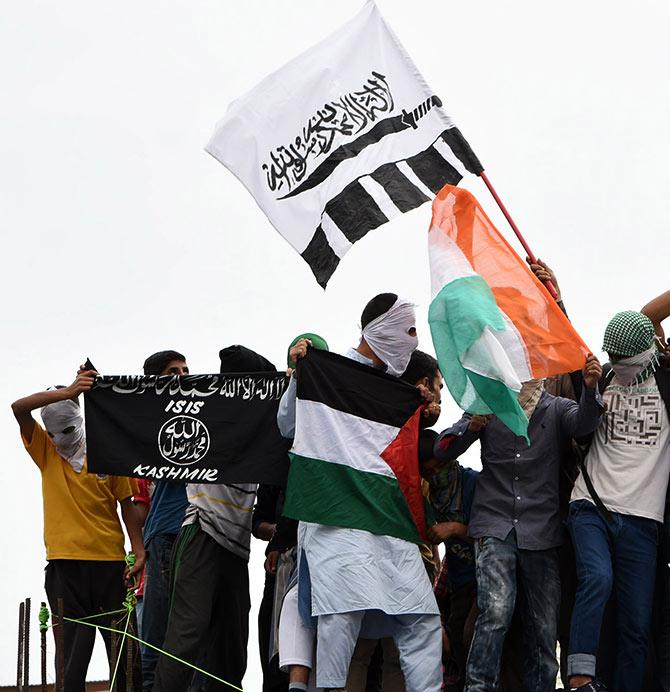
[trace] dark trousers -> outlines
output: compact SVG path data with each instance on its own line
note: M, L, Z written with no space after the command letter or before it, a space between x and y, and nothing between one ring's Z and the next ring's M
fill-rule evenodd
M169 609L171 574L171 560L172 550L177 534L159 534L152 538L147 552L148 556L146 565L142 629L144 641L162 649L167 628ZM158 652L148 646L142 646L142 659L143 691L148 692L152 689L154 678L154 670L159 656Z
M571 625L568 667L568 675L594 675L596 671L596 656L600 640L600 632L604 611L613 588L616 596L616 633L617 641L612 688L614 692L638 692L642 685L651 619L655 580L659 524L651 519L612 513L613 521L609 524L591 502L582 500L571 503L568 523L575 551L578 586Z
M520 578L519 584L523 590L523 635L525 658L523 689L527 692L553 692L558 668L555 655L557 623L560 594L557 551L553 549L533 551L518 548L515 531L511 531L505 540L489 537L477 539L476 547L477 596L479 612L467 663L466 692L493 692L498 686L504 642L514 614L517 592L517 572Z
M182 660L194 664L201 662L205 670L240 688L247 664L248 623L250 607L248 569L247 561L224 548L202 530L198 524L183 527L176 541L173 553L173 590L167 629L163 649ZM158 692L184 692L188 687L194 670L169 657L160 654L155 674L153 691ZM203 689L229 692L231 688L206 676Z
M263 692L288 692L288 674L279 670L278 655L269 660L270 648L272 633L272 619L275 584L276 580L275 575L266 572L263 596L259 609L258 618L258 631L259 651L263 677Z
M476 597L476 582L472 581L454 588L450 595L450 609L447 624L450 635L451 653L458 669L459 681L456 686L457 690L462 690L465 682L465 672L467 657L471 642L477 614Z
M126 593L123 578L125 563L120 561L50 560L45 571L45 588L51 611L55 618L58 611L58 599L63 598L63 613L65 617L80 619L122 608ZM96 629L87 625L66 622L63 627L65 671L65 691L70 692L84 692L87 670L94 647ZM120 653L120 661L116 677L117 689L126 689L126 658L125 645ZM110 627L124 616L119 615L90 618L88 622L105 627ZM108 657L111 657L111 632L100 629L107 651ZM139 691L141 684L138 658L134 678L135 688ZM116 661L110 661L110 669L114 668Z
M657 618L653 632L655 656L655 666L656 688L657 692L670 692L670 517L666 511L666 516L662 531L657 578L657 594L655 604L657 612Z

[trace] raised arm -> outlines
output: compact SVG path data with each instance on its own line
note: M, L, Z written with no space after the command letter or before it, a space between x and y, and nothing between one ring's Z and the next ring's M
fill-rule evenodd
M665 335L664 330L661 324L664 320L670 316L670 290L655 298L642 308L641 312L650 318L654 325L655 331L662 341L665 347Z
M555 289L557 294L555 299L559 307L566 316L567 318L567 312L564 305L561 292L555 273L545 262L538 258L536 263L532 263L530 259L527 256L526 260L531 270L542 283L551 282Z
M591 355L586 360L585 365L582 371L583 377L583 385L580 400L578 404L567 399L557 399L562 406L561 413L561 427L564 432L571 437L578 438L586 436L595 431L598 426L604 407L597 385L603 371L596 357Z
M31 412L49 404L69 399L76 399L80 393L90 390L95 380L95 371L85 371L78 374L74 382L67 387L36 393L15 401L12 405L12 410L20 428L21 434L29 445L32 440L35 422Z
M293 439L295 435L296 402L297 392L297 382L295 372L291 372L289 384L280 401L277 416L277 422L280 433L284 438ZM289 357L295 363L306 355L308 348L312 342L308 339L302 339L289 349Z
M459 421L439 435L434 446L434 456L438 461L445 462L456 460L462 454L479 438L481 430L485 427L491 416L472 415L465 413Z
M277 422L280 433L285 439L293 439L295 435L296 405L297 389L297 381L294 374L290 378L289 384L280 401L277 413Z

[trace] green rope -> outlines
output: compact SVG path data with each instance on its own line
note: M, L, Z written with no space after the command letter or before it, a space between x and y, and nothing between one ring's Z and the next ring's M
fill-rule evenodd
M80 618L82 620L89 620L110 615L114 615L119 614L126 612L126 607L116 610L98 613ZM53 626L57 626L57 623L53 625Z
M245 692L242 688L224 680L211 673L188 662L143 640L129 632L125 636L131 638L139 643L152 649L163 655L168 657L209 677L240 692ZM119 630L75 619L64 617L63 619L69 622L80 624L100 629L111 632L115 632L119 634L124 634Z
M136 558L135 554L131 552L126 555L124 559L127 567L131 569L135 566L136 562ZM136 578L134 575L132 585L128 587L128 591L134 591L137 587Z
M137 586L136 580L133 576L133 581L127 588L127 592L123 604L123 611L127 612L124 628L119 646L119 651L110 683L110 690L114 690L115 686L116 678L124 646L132 616L137 603L137 599L135 595L135 590ZM131 569L136 565L136 558L135 554L131 552L124 557L127 568ZM127 671L128 676L132 674L132 671Z
M48 623L50 615L48 608L47 609L45 605L41 606L38 614L39 620L39 626L40 632L46 632L49 627Z
M125 639L130 638L143 645L233 689L239 692L245 692L242 688L235 685L207 671L141 639L128 631L131 617L137 603L137 599L134 592L135 586L129 587L121 609L79 618L62 617L64 621L91 627L123 635L119 647L119 652L110 683L110 690L113 690ZM121 613L127 612L125 626L123 631L86 621L94 618ZM42 626L43 610L45 614L44 630L48 629L49 611L45 608L40 608L40 630ZM132 552L125 556L126 565L131 568L136 564L136 558ZM59 623L52 623L52 629ZM127 675L132 673L128 670Z
M127 612L127 607L116 609L116 610L104 612L82 617L78 620L84 621L111 615L121 614L122 613ZM40 609L39 613L40 621L40 630L42 630L42 617L46 617L45 623L48 622L50 615L50 611L45 607ZM56 627L60 624L55 621L51 626L52 628ZM48 630L49 625L45 625L44 631Z

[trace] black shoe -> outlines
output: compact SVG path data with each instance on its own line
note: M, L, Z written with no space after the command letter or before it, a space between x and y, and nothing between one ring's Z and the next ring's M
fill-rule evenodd
M570 692L607 692L606 686L601 682L597 680L592 680L592 681L584 685L577 687L569 687Z

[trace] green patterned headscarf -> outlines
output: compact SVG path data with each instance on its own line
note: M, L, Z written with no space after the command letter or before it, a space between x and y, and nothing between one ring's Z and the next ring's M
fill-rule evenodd
M654 343L655 331L652 321L644 314L634 311L624 311L616 314L610 321L606 328L604 337L603 348L608 354L623 357L635 356L651 348Z
M630 386L642 383L652 376L659 365L659 356L655 341L655 331L652 321L644 314L634 311L623 311L614 316L607 326L604 337L603 349L610 355L612 367L619 382L625 386Z

